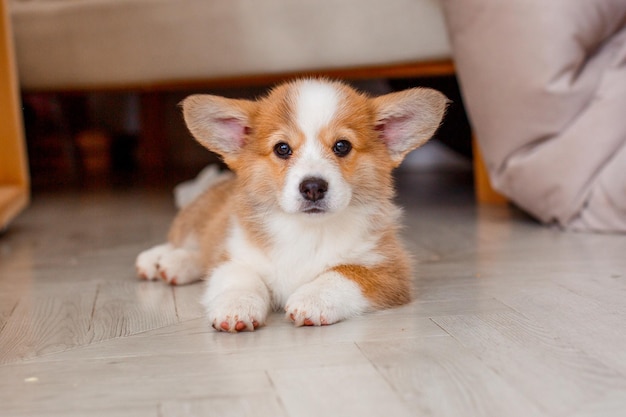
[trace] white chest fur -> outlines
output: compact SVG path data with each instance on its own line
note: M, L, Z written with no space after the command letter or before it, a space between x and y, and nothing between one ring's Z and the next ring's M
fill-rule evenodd
M365 209L348 208L340 213L328 217L308 218L304 215L276 214L269 216L264 226L271 237L271 242L266 242L266 247L262 248L250 240L246 232L234 218L227 246L231 261L241 264L257 272L270 291L274 307L282 307L290 295L299 287L335 266L348 264L371 265L378 263L382 260L382 256L377 250L380 226L372 224L370 213ZM390 214L389 219L395 219L394 214Z

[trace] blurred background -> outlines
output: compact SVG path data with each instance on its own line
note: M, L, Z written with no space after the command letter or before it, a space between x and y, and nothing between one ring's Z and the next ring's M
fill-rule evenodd
M22 98L32 186L34 191L76 187L121 187L139 185L171 184L193 176L206 165L220 162L217 156L206 150L193 139L186 129L178 103L189 94L202 93L254 99L265 94L271 85L244 88L218 88L157 93L161 116L157 125L146 129L157 129L166 150L158 166L147 166L140 161L139 144L146 120L142 120L142 93L126 92L98 92L65 94L53 93L24 93ZM380 79L351 82L359 90L375 95L417 86L436 88L453 100L444 121L433 142L421 151L410 154L401 169L432 169L447 166L471 170L471 133L455 76L413 79Z

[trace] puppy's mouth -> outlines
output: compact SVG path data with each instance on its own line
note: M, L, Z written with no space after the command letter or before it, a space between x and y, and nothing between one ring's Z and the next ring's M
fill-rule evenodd
M301 206L300 212L311 215L322 214L328 212L328 208L324 206L326 205L320 204L311 203L307 204L304 204L302 208Z
M309 208L311 209L307 209L303 210L304 213L309 214L318 214L325 213L325 210L317 208Z

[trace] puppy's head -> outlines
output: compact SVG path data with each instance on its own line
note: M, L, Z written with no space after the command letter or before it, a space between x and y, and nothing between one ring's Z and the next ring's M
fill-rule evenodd
M301 80L279 86L259 101L239 100L207 95L193 95L183 101L183 112L186 123L193 136L208 149L219 154L241 179L242 187L249 201L263 209L278 208L284 212L311 216L338 212L353 204L371 204L377 200L390 198L393 192L390 175L393 168L399 165L407 153L424 143L434 134L442 119L447 103L445 96L434 90L417 88L373 98L361 94L343 84L321 80Z

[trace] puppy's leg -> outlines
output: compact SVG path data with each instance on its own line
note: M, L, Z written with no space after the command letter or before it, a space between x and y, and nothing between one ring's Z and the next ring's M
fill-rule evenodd
M201 259L199 249L176 248L164 253L159 260L158 265L158 275L166 282L173 285L182 285L198 281L203 278L205 271Z
M370 303L364 295L360 286L354 281L347 278L341 273L334 271L324 273L314 280L302 286L289 297L285 307L286 315L296 326L327 325L332 324L350 317L358 315L370 309Z
M369 310L392 307L411 302L411 275L409 266L405 258L398 257L387 264L371 268L358 265L344 265L338 266L322 274L314 280L302 286L291 295L286 304L286 316L298 326L305 325L322 325L331 324L350 317L358 315Z
M135 264L137 275L141 278L147 280L155 280L160 277L158 269L161 258L166 254L174 250L173 246L168 243L164 244L158 245L142 252L137 256Z
M219 331L236 332L247 330L252 331L264 324L270 308L271 299L268 288L255 271L248 267L231 262L227 262L215 269L210 277L203 302L206 308L209 320L214 328Z
M203 277L204 272L198 249L176 248L169 243L156 246L140 253L137 258L135 264L138 276L143 279L150 280L162 279L168 283L175 285L180 285L198 281Z

